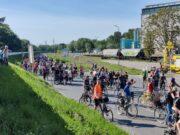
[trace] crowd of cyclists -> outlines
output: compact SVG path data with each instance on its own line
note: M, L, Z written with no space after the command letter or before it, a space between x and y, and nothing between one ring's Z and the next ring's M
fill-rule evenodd
M59 62L49 58L43 55L42 55L35 58L34 64L29 64L28 59L25 58L22 62L22 67L26 70L31 71L36 74L42 75L44 79L52 78L55 84L61 84L65 85L69 83L70 85L74 79L78 76L83 79L83 86L84 90L83 95L86 96L86 95L90 96L92 100L94 100L96 110L99 106L101 107L102 101L106 100L109 101L108 96L108 91L111 90L117 91L116 97L121 96L125 97L128 103L134 102L134 93L132 89L133 84L137 82L133 79L129 79L128 73L122 71L118 72L110 71L104 67L98 68L97 64L93 64L90 72L88 73L84 71L83 66L77 67L76 64L69 64ZM150 100L153 105L151 105L155 108L163 104L165 108L166 113L165 120L165 124L172 129L173 126L180 135L180 122L179 118L180 110L180 91L176 88L180 86L176 81L175 78L171 78L169 85L165 74L161 70L161 69L153 67L149 72L146 68L143 72L143 76L142 78L143 82L142 87L144 90L141 96L145 100ZM174 122L172 116L173 110L177 115L176 119ZM161 97L164 97L164 100L162 101ZM99 109L103 110L103 108Z

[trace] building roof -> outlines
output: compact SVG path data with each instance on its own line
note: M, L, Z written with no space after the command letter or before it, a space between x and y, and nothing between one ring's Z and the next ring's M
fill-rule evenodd
M164 3L158 4L148 5L144 8L155 8L166 7L171 6L180 5L180 1L175 2Z

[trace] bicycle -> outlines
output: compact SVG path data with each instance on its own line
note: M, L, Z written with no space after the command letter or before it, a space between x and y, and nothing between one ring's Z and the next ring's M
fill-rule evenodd
M103 98L101 102L97 108L98 112L101 113L104 118L110 121L114 121L114 118L112 110L105 104L109 102L109 98L108 97L104 97L106 98Z
M161 106L157 106L154 110L154 119L160 123L163 123L165 120L166 114L166 110L165 105L163 102Z
M144 107L147 107L152 108L153 106L153 101L152 103L154 94L150 95L147 94L147 93L143 93L139 95L138 98L138 103L139 107L140 105Z
M91 96L91 95L90 91L87 91L83 93L79 100L79 103L83 103L89 106L90 106L92 101Z
M137 106L133 103L129 102L128 99L123 96L120 95L118 98L118 100L116 104L117 112L120 116L121 115L125 113L126 115L127 116L132 118L136 118L138 114L138 110Z

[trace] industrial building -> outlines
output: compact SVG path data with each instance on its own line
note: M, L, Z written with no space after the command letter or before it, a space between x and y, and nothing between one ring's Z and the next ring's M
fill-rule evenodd
M141 50L140 39L140 28L135 28L137 29L134 29L133 35L133 39L129 39L123 38L120 40L120 46L121 52L123 56L134 57L136 57L140 51Z

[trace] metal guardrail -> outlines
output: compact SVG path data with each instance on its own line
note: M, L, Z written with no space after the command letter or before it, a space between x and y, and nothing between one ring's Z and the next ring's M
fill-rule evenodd
M9 56L17 55L24 54L28 54L28 52L12 52L8 54L10 55Z

